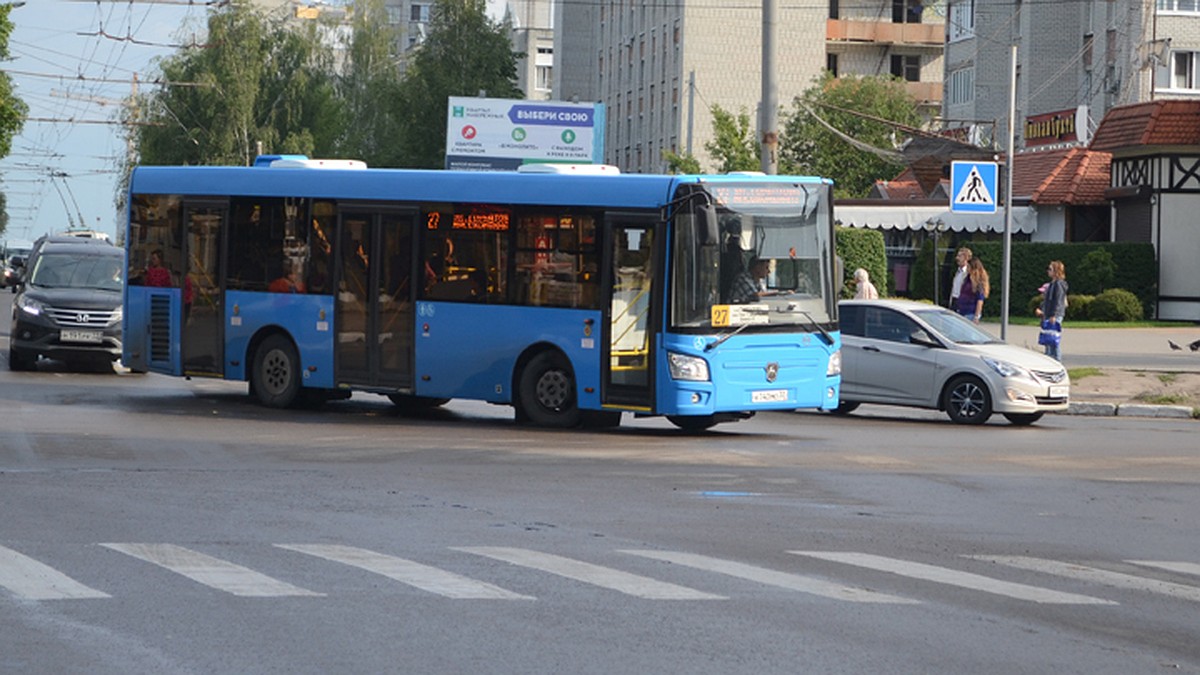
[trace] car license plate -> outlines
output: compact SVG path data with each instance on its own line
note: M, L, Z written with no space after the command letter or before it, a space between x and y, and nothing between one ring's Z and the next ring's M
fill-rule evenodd
M80 343L97 344L102 342L102 334L98 331L76 330L62 330L60 334L60 341L65 342Z
M786 402L788 399L788 391L785 389L777 390L761 390L752 392L752 402L756 403L775 402Z
M1067 398L1069 393L1069 387L1066 385L1055 385L1049 387L1049 398Z

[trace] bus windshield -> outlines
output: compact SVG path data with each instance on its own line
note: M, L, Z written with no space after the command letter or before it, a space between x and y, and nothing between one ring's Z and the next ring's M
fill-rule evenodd
M725 182L704 185L715 203L719 224L719 241L706 242L695 214L681 212L677 217L673 244L672 323L675 328L705 329L750 326L799 326L817 330L813 324L829 325L835 318L832 257L833 241L829 185L822 183L749 181L743 183Z

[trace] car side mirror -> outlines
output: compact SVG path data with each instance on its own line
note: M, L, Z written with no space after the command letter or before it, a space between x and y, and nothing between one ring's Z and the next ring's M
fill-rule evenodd
M918 330L910 334L909 341L912 344L933 348L938 348L942 346L941 344L929 337L925 331Z

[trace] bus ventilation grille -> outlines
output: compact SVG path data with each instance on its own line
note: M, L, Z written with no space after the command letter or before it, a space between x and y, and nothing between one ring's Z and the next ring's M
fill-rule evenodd
M165 295L150 296L150 362L168 362L170 358L171 337L170 332L170 310L171 306L170 297Z

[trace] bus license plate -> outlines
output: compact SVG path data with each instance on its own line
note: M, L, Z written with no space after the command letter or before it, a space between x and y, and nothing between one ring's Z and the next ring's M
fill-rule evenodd
M62 330L60 334L60 341L65 342L97 344L102 342L102 334L97 331L75 330Z
M785 389L777 390L761 390L752 392L752 402L756 403L779 402L786 402L788 399L788 391Z
M1069 387L1065 385L1055 385L1049 387L1049 398L1068 398Z

